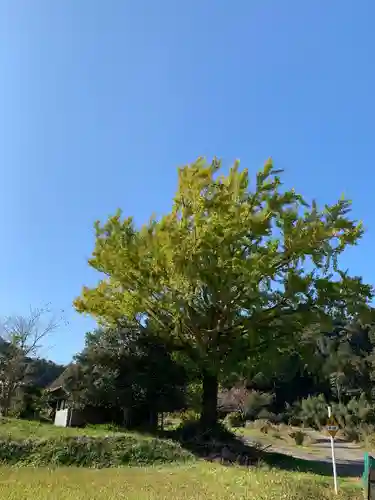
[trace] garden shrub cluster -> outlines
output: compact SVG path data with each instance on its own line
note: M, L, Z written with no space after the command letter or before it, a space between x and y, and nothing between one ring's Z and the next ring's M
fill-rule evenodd
M237 411L228 414L225 419L225 424L232 429L245 426L247 422L263 422L262 427L272 424L286 424L294 426L309 427L321 431L327 422L327 408L328 404L332 407L332 411L342 430L344 437L351 441L360 441L375 442L375 406L373 402L368 400L364 394L358 397L353 397L344 402L338 403L332 402L328 403L323 394L305 398L292 405L286 405L285 410L275 415L272 411L272 395L252 392L244 407L245 411ZM299 434L296 438L297 445L304 439Z
M316 429L320 429L326 424L327 418L327 408L328 404L332 407L332 411L341 428L346 430L357 429L366 424L366 425L375 426L375 407L373 402L369 401L363 393L360 397L354 397L350 399L345 403L328 403L322 394L320 395L306 398L294 406L294 419L297 420L305 426L311 427Z

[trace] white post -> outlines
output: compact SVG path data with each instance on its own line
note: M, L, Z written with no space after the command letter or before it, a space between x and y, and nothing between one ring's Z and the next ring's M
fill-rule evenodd
M334 443L334 439L331 435L330 438L331 443L332 461L333 472L334 484L334 489L336 495L338 492L337 476L336 463L335 456ZM328 406L328 416L330 419L331 415L331 408L332 407Z

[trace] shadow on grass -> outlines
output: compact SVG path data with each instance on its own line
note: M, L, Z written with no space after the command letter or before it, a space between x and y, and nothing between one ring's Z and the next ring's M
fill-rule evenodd
M321 438L314 438L313 440L315 444L326 444L324 443L330 444L330 438L328 437L323 437ZM349 444L349 441L345 439L336 437L335 439L335 443Z
M313 473L319 475L328 476L332 476L332 463L326 459L318 460L311 460L298 458L279 453L268 452L263 454L262 461L268 465L274 467L284 470L308 473ZM336 465L338 477L354 478L359 477L363 474L363 464L358 461L351 461L340 462Z
M191 452L198 458L221 463L225 465L232 465L254 466L262 463L270 467L290 471L296 471L304 473L312 473L324 476L332 476L332 463L327 459L303 459L284 454L271 451L272 446L262 446L250 445L220 424L214 431L204 432L194 423L188 423L176 429L163 431L158 433L160 437L171 439L178 442L184 448ZM360 477L363 471L363 464L358 461L340 461L337 465L337 474L341 477Z
M171 430L158 431L158 436L164 438L176 441L184 448L190 452L198 458L227 464L252 465L258 463L261 457L261 449L254 446L250 446L222 425L218 425L214 430L205 431L200 428L198 422L189 422L175 429Z

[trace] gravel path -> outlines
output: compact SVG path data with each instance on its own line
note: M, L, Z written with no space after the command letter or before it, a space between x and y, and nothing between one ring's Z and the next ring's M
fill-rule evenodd
M327 472L332 465L331 448L330 438L320 433L311 430L306 432L312 437L314 441L308 448L293 446L289 447L285 446L281 446L275 441L267 451L279 453L310 462L320 463L327 466ZM341 439L335 439L335 453L337 468L337 472L339 476L348 477L358 477L362 475L363 469L364 451L358 446L352 443L347 442ZM266 442L262 443L261 439L255 440L267 446ZM248 442L255 441L247 439Z

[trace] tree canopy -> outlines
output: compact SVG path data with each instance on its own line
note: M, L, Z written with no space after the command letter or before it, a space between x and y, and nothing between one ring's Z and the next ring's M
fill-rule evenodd
M218 384L234 373L239 374L302 346L307 328L311 334L312 325L329 325L333 318L359 318L371 313L370 303L373 291L360 277L353 277L339 267L339 257L347 246L356 245L363 234L362 224L350 219L350 202L342 198L333 204L320 209L314 201L310 204L292 189L285 189L281 181L281 171L275 169L270 159L256 175L252 186L247 169L241 171L237 161L226 175L219 175L222 168L221 162L215 158L210 164L202 158L178 170L178 188L170 213L160 218L152 217L148 223L137 229L131 216L123 218L120 210L103 224L96 222L96 245L88 264L105 276L95 288L84 288L75 305L78 311L92 315L103 324L114 325L124 317L142 323L147 319L156 325L160 336L185 360L194 365L203 380L202 423L206 426L215 425Z
M156 426L158 412L175 411L181 409L185 402L185 374L183 369L173 361L170 354L158 338L152 335L149 329L123 325L115 329L99 329L86 334L86 345L82 352L77 355L64 381L64 387L77 407L94 406L107 410L107 414L116 416L117 420L130 426L145 424Z

